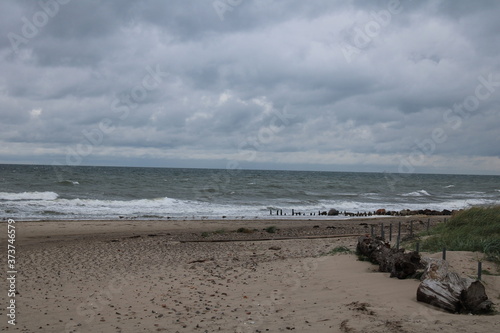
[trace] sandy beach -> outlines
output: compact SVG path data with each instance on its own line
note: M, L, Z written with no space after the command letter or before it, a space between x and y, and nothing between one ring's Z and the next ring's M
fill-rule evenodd
M412 220L415 233L426 226L427 217L402 217L378 219L328 220L292 220L142 221L130 220L108 221L48 221L16 223L17 274L16 279L16 326L7 324L7 283L2 283L1 302L2 330L16 332L332 332L401 332L414 333L426 331L455 332L495 332L500 330L500 315L480 316L449 314L416 301L416 292L419 281L390 279L388 273L379 273L375 265L357 260L355 254L331 254L333 249L343 246L354 251L358 235L371 232L370 224L376 225L402 222L405 234ZM460 274L474 276L480 253L448 252L447 259ZM483 275L488 296L496 305L500 304L500 273L492 263L484 262L482 268L498 275ZM443 217L432 217L431 225L442 221ZM275 226L272 233L263 230ZM423 254L438 258L440 254ZM6 232L1 234L4 245Z

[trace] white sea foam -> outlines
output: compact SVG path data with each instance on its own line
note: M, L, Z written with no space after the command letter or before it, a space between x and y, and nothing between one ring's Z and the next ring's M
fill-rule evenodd
M75 185L79 185L80 183L77 181L68 180L64 180L59 182L61 184Z
M0 200L12 201L31 200L55 200L58 198L58 194L54 192L28 192L16 193L4 192L0 192Z
M280 209L290 217L292 209L307 215L334 208L340 211L357 212L372 212L382 208L387 210L398 211L405 209L416 210L426 209L437 210L449 209L450 210L467 208L473 206L494 205L500 202L492 198L460 198L444 200L436 200L434 196L425 195L423 190L417 192L421 197L417 202L411 195L405 200L400 199L393 201L388 198L380 201L350 200L346 197L335 199L326 199L315 201L307 201L291 198L274 199L260 202L244 203L235 202L226 204L200 201L175 199L166 197L153 199L121 200L75 199L59 198L56 192L47 192L0 193L0 199L3 203L0 207L0 211L10 216L14 215L20 218L33 218L108 219L116 219L120 216L139 218L205 218L220 218L224 216L236 218L271 218L269 211L271 207L275 210Z
M425 203L403 202L399 203L391 202L383 202L371 203L352 201L330 200L324 200L320 202L321 210L326 210L334 208L340 211L346 211L354 213L359 212L372 212L382 208L391 211L400 211L405 209L414 210L422 210L427 209L441 211L445 209L450 210L457 210L467 208L474 206L482 206L499 204L499 201L486 199L458 199L456 200L452 200L440 202L429 202Z
M421 191L416 191L408 193L402 194L401 195L401 196L408 197L417 197L426 196L430 196L430 195L427 191L423 190L419 190Z
M233 204L224 204L167 198L128 200L63 199L57 199L57 194L49 192L39 192L38 199L13 199L13 194L8 193L9 201L4 203L0 210L5 209L12 211L21 218L45 218L49 216L53 218L92 219L115 219L121 216L140 218L205 218L220 218L224 216L236 218L270 218L268 205L256 203L251 205ZM429 201L423 203L407 202L366 202L350 200L321 200L315 203L309 203L290 200L286 203L278 201L272 202L271 206L276 209L282 209L290 217L292 209L307 214L324 211L334 208L340 211L357 212L368 212L383 208L388 210L399 211L404 209L417 210L425 209L438 210L448 209L450 210L467 208L473 206L490 205L499 204L498 200L493 200L470 198L472 199L461 199L438 202ZM38 196L33 194L27 195L17 194L21 197L34 198ZM0 193L0 198L4 197L5 193Z
M51 215L57 211L58 217L65 216L76 218L116 218L120 216L139 217L148 216L171 217L201 217L203 216L220 217L224 215L229 216L253 216L257 210L255 206L250 212L248 207L229 205L214 204L195 201L173 199L169 198L159 198L157 199L121 200L70 199L60 199L49 202L45 201L33 202L30 205L22 202L12 202L10 209L14 209L27 216L36 217L40 217L47 214Z

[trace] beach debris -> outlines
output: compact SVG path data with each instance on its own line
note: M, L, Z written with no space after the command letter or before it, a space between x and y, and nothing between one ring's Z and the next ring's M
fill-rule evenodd
M342 321L340 325L340 328L341 332L347 333L354 332L353 328L349 327L348 324L349 320L347 319L343 321Z
M199 260L195 260L188 262L188 264L199 263L203 263L207 261L211 260L213 259L197 259Z
M377 314L373 311L367 308L372 306L368 303L356 301L353 302L346 305L350 310L364 313L368 315L375 315Z
M406 252L402 249L391 248L390 244L385 242L382 238L366 235L358 238L357 251L360 254L365 256L373 263L379 265L379 272L389 272L391 273L390 277L396 277L399 279L404 279L415 274L418 269L422 267L420 255L416 251Z
M491 311L493 303L488 298L486 294L484 285L479 280L475 280L467 277L460 277L459 274L451 270L447 261L440 259L430 259L429 257L426 269L421 279L422 281L417 290L417 301L423 302L435 306L452 313L486 313Z
M269 248L269 250L273 250L278 251L276 250L281 250L281 247L275 246L273 246Z

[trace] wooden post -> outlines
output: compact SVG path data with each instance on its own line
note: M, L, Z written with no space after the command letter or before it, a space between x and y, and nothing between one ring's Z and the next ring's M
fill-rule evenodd
M446 249L444 246L443 250L442 259L445 260L446 260Z
M400 236L399 234L397 238L396 249L399 250L400 244Z
M294 210L293 208L292 210L292 216L294 216L295 215Z
M416 253L418 254L420 250L420 244L418 241L416 244Z
M270 211L270 215L272 215L272 208Z
M398 224L398 243L399 245L399 241L401 238L401 221L399 221Z
M428 234L430 227L430 218L428 218L426 231L427 231Z
M480 261L478 261L478 279L476 280L481 280L482 276L482 262Z
M374 225L370 225L371 229L371 236L373 239L374 235Z
M391 222L389 229L389 242L392 242L392 231L393 227Z

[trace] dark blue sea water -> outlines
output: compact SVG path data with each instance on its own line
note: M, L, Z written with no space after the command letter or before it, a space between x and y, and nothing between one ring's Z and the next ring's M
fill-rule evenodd
M292 209L306 213L333 208L341 211L368 212L383 208L388 210L419 209L451 210L481 205L500 205L500 176L446 175L413 174L406 175L374 173L322 172L232 170L145 168L113 167L62 167L27 165L0 165L0 214L4 217L22 219L116 219L120 217L144 219L222 218L269 218L270 210L283 209L289 218Z

